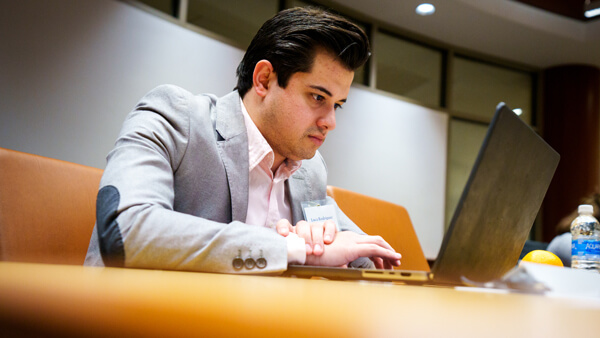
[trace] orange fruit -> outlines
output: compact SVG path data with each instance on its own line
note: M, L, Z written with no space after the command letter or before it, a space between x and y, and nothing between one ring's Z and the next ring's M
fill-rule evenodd
M553 265L562 267L564 266L560 258L553 253L545 250L533 250L527 254L523 257L522 261L526 261L536 263Z

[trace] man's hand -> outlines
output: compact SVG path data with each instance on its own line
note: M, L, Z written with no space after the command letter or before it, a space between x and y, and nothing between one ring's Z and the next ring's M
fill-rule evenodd
M334 222L329 220L324 222L318 222L310 223L303 221L298 222L294 228L289 221L285 219L281 219L276 226L277 232L281 235L285 237L291 232L295 233L300 237L304 239L306 244L306 252L307 256L310 255L321 256L324 252L324 245L331 244L334 240L336 236L337 228Z
M360 235L350 231L345 231L337 233L335 241L330 244L325 245L323 254L318 256L316 255L307 255L305 264L309 265L332 266L343 266L361 257L370 257L379 269L385 268L390 269L394 266L399 266L401 255L395 252L393 248L384 240L379 236Z

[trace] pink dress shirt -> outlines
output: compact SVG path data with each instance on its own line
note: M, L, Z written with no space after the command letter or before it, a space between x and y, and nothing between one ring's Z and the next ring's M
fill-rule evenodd
M248 209L246 219L246 224L269 227L275 230L277 222L282 219L286 219L292 224L292 214L290 204L287 197L285 181L301 166L302 161L294 161L287 159L278 167L274 174L271 170L274 160L274 152L249 115L241 99L240 101L248 136L249 158L249 190ZM288 263L299 264L304 264L306 257L305 240L291 232L286 238L288 242Z

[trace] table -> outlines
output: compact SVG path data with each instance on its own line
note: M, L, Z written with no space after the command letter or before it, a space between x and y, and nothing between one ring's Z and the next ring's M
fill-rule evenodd
M388 283L358 282L166 271L0 262L0 336L45 336L176 337L180 336L295 337L424 337L437 336L486 337L558 337L599 336L600 302L596 299L570 299L524 294L474 292L448 288L399 285Z

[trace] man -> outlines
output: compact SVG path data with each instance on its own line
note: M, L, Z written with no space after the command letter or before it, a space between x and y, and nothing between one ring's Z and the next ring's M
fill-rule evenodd
M326 166L317 150L335 125L335 112L346 100L355 70L365 62L369 55L368 39L362 30L345 19L319 10L297 8L281 12L263 25L251 43L237 71L238 83L235 91L221 98L210 95L195 95L175 86L161 86L148 93L128 116L113 150L109 153L97 200L97 220L85 264L235 273L270 273L284 271L288 264L303 264L337 266L375 264L379 269L399 265L400 256L380 237L366 235L343 214L332 199L326 197ZM325 200L335 206L339 225L330 221L311 223L302 221L302 202Z

